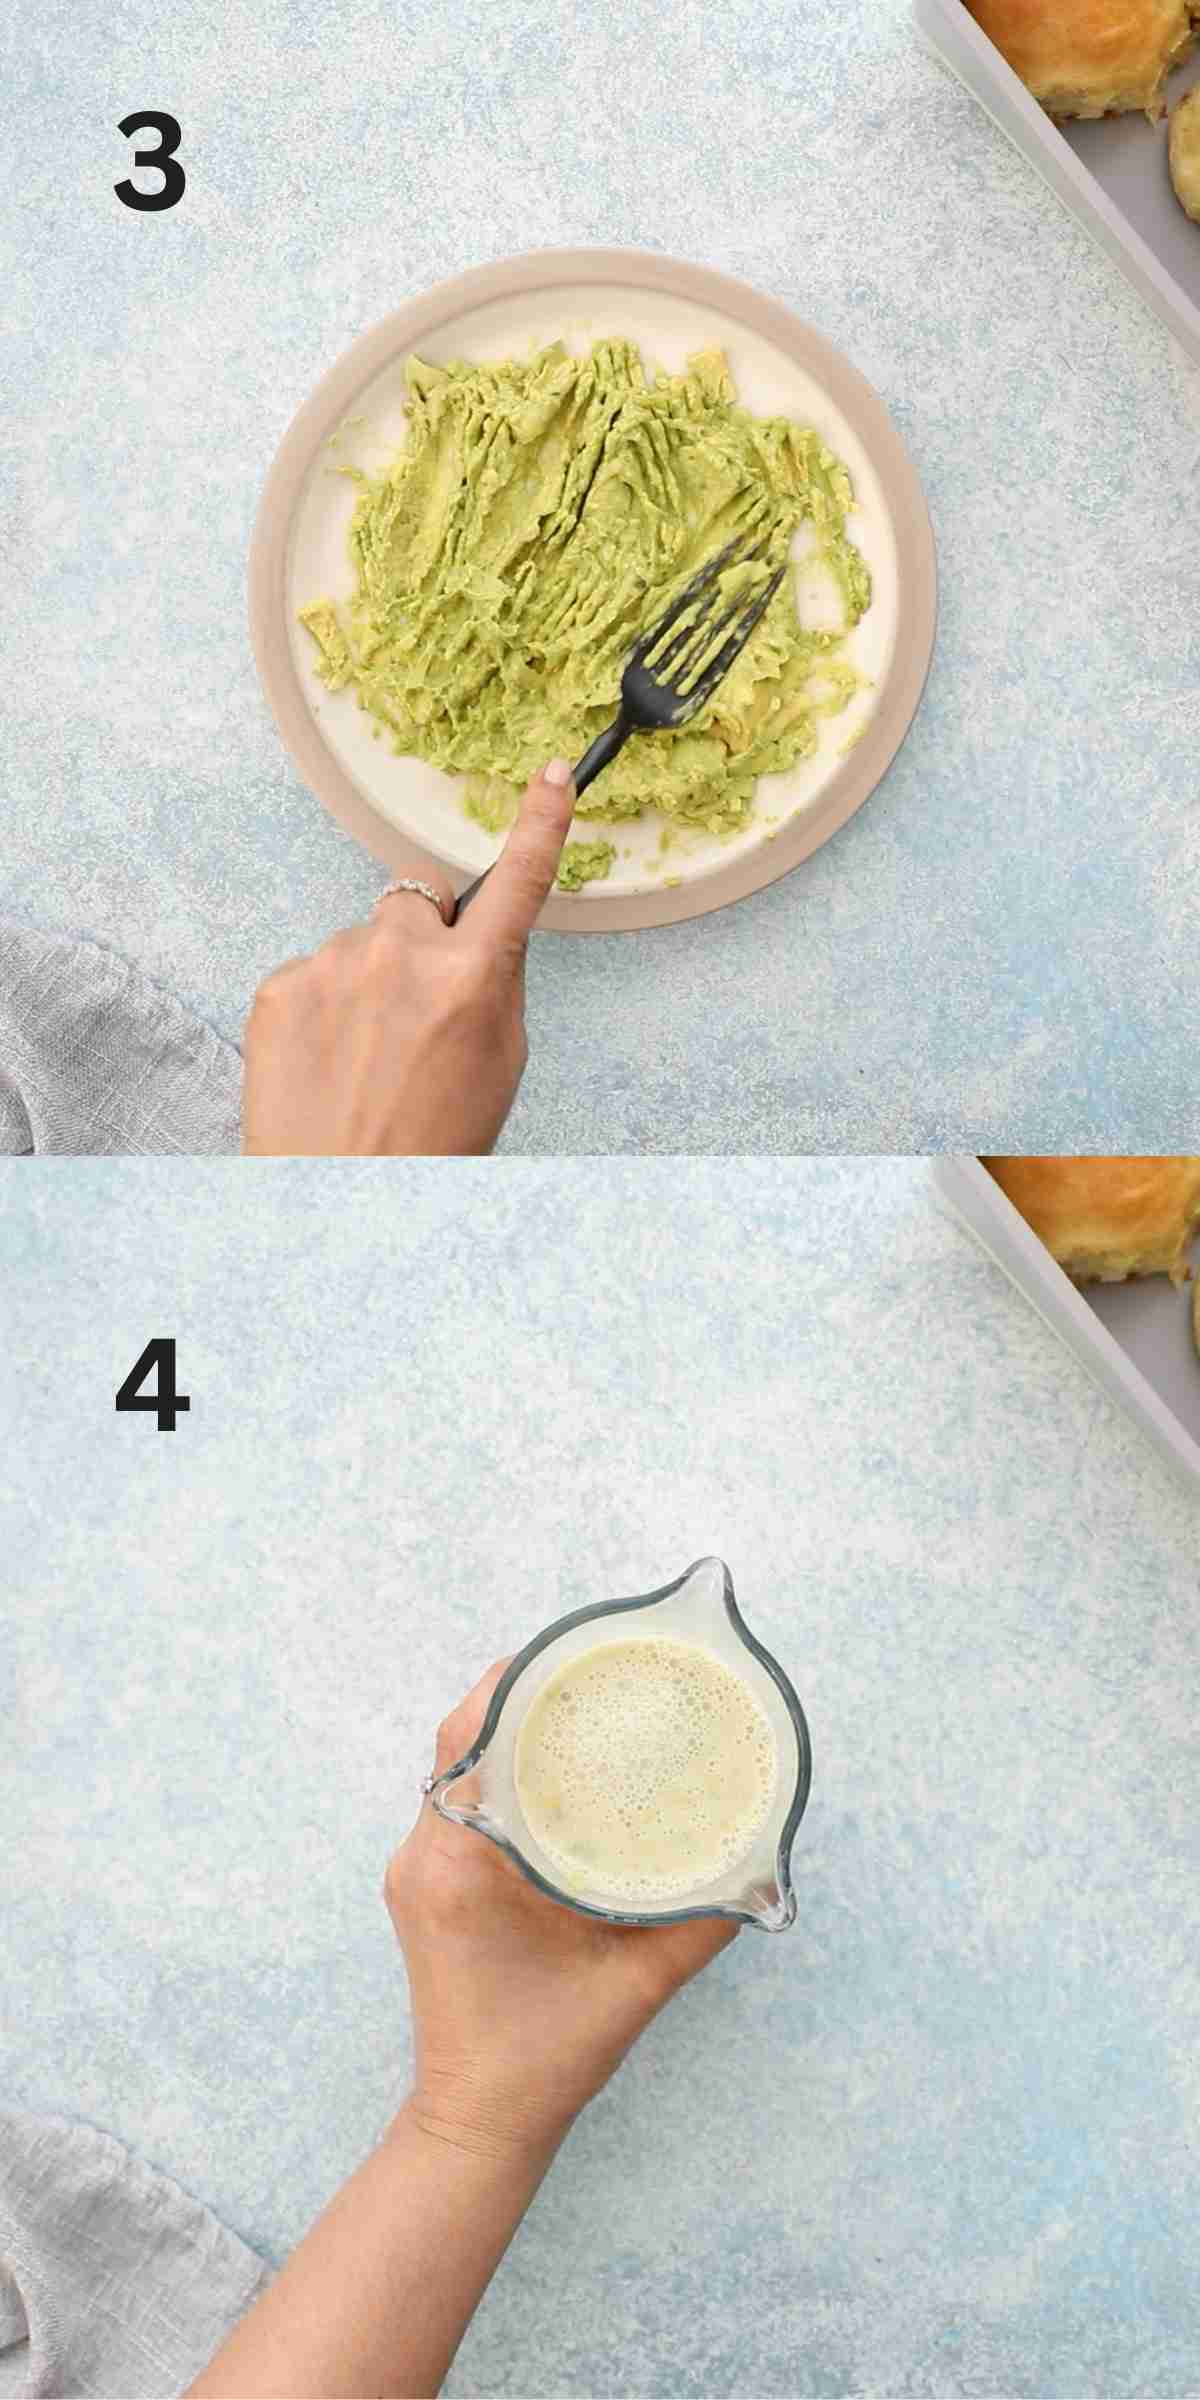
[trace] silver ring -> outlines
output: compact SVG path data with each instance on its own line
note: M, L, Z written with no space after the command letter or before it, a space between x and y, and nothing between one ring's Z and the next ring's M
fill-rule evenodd
M433 904L444 925L447 920L442 896L430 885L417 878L405 877L391 883L380 896L374 906L379 906L387 897L406 892L414 892Z
M427 1797L433 1792L437 1778L435 1774L431 1773L422 1778L421 1789L422 1795Z

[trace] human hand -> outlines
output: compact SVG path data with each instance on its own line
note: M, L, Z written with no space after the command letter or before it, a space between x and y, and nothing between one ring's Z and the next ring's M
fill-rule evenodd
M526 1061L524 966L529 935L551 887L574 807L570 770L559 760L532 781L497 865L460 925L448 924L455 899L449 881L423 868L421 877L441 894L442 916L421 893L394 893L379 901L368 923L337 933L314 954L288 962L267 977L256 995L245 1036L242 1123L244 1153L262 1155L482 1154L492 1149L511 1107Z
M409 2108L427 2129L465 2149L496 2155L516 2151L546 2159L665 2002L733 1940L738 1927L728 1918L700 1918L664 1927L623 1927L577 1913L546 1897L489 1840L448 1823L427 1802L413 1831L391 1860L385 1881L385 1899L405 1957L415 2030L415 2089ZM494 1665L438 1729L435 1771L441 1773L470 1749L507 1661Z

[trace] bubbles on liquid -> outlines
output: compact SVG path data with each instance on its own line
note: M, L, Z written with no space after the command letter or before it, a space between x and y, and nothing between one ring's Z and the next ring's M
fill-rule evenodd
M746 1684L710 1653L674 1639L634 1637L601 1645L558 1670L533 1701L518 1735L515 1765L518 1790L528 1825L551 1861L577 1879L581 1868L615 1899L659 1901L682 1896L711 1882L745 1855L768 1814L778 1773L774 1738L763 1710Z

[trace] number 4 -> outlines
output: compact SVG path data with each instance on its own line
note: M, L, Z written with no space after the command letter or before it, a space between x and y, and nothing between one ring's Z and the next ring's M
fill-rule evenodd
M176 1390L176 1344L174 1339L158 1337L149 1341L115 1395L116 1412L151 1412L157 1415L157 1430L175 1431L177 1412L190 1411L190 1397ZM154 1392L143 1393L140 1388L153 1371L158 1374Z

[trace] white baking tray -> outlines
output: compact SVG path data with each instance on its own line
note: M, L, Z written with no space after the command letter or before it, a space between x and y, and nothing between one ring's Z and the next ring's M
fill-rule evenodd
M1176 1288L1163 1276L1079 1287L1072 1283L976 1157L941 1157L932 1163L933 1180L940 1199L1005 1272L1103 1390L1129 1412L1155 1446L1200 1494L1200 1365L1191 1332L1192 1285Z
M1143 114L1057 125L1049 118L959 0L913 0L914 21L921 40L950 67L1170 329L1191 359L1200 365L1200 228L1182 211L1170 183L1165 125L1152 126ZM1194 56L1177 71L1167 90L1171 104L1200 77L1200 57Z

